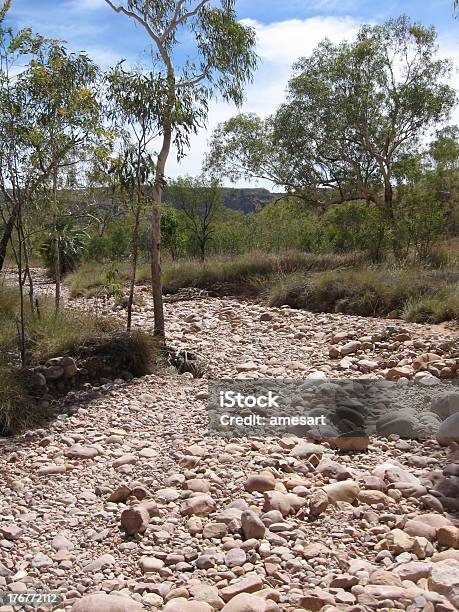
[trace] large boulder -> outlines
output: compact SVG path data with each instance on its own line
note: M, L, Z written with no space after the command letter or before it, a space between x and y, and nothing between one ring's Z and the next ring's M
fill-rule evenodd
M438 431L437 437L438 441L442 444L447 444L454 441L459 442L459 411L458 411L445 419L441 424Z
M443 595L459 610L459 562L453 559L448 559L433 564L431 575L429 581L429 588L434 591Z

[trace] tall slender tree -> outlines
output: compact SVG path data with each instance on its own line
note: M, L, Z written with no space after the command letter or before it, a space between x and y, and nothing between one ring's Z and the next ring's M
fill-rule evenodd
M160 214L162 194L166 179L166 165L173 144L177 146L178 158L182 156L189 142L189 136L203 124L206 119L209 99L218 92L225 99L239 105L243 101L244 86L250 81L257 62L255 51L255 35L252 29L238 22L234 8L235 0L220 0L218 7L209 0L127 0L122 3L112 0L104 0L113 10L128 17L134 22L142 26L151 41L154 74L163 91L161 100L158 124L161 134L161 145L157 156L151 219L151 265L155 320L154 327L155 336L164 337L165 331L162 291L160 249L161 245ZM194 41L194 47L183 61L180 40L181 35L187 38L187 45Z

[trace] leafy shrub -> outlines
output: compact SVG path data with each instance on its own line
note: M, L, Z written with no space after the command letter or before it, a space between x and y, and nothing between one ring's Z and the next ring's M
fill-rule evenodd
M68 222L60 222L57 227L57 235L59 242L59 257L61 274L65 274L74 271L78 266L82 258L87 238L86 232ZM40 250L46 267L50 274L54 274L56 262L55 233L52 229L48 231L47 236L42 245Z

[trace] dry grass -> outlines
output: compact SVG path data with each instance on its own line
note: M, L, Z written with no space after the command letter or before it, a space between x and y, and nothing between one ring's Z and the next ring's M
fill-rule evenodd
M193 287L210 290L221 289L238 293L253 292L253 288L261 278L265 284L280 276L297 271L310 272L354 266L362 263L364 257L362 253L340 254L316 254L297 251L288 251L278 255L255 252L237 256L222 256L210 258L204 262L193 259L164 262L163 268L163 284L165 293L173 293L183 287ZM89 263L83 265L78 271L70 275L67 279L73 297L109 294L111 289L107 285L107 266L95 263ZM117 263L113 267L117 272L118 281L122 284L126 283L129 277L129 269L126 263ZM139 267L137 278L139 283L150 282L150 267L148 263Z
M271 288L269 303L273 306L287 305L316 312L338 312L363 316L403 316L406 320L419 322L451 320L459 317L459 273L436 270L429 271L410 269L363 268L356 270L332 271L308 275L297 274L287 275Z
M119 322L112 320L73 310L63 310L56 315L52 306L42 299L39 317L27 308L25 325L26 333L26 350L28 366L40 365L53 357L65 355L81 358L91 355L102 356L121 371L127 371L136 376L142 376L153 371L159 352L159 348L153 339L142 333L127 334L121 330ZM51 416L51 412L42 406L39 399L31 397L27 379L22 376L19 361L17 330L18 296L16 290L2 287L0 297L0 435L19 433L25 429L41 425Z

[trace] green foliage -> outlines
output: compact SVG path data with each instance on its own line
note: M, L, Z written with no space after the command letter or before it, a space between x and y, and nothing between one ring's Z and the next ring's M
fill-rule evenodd
M40 250L45 265L50 275L54 274L56 263L56 238L58 241L60 269L62 274L66 274L75 270L81 261L88 236L81 228L69 221L65 222L61 221L57 224L56 229L50 228Z
M105 282L103 288L103 295L113 296L117 300L121 299L122 295L122 283L120 278L120 274L116 267L112 266L106 273Z
M161 214L161 236L163 248L169 253L172 259L176 259L183 248L186 241L186 237L184 229L181 226L177 212L175 209L168 207L162 207Z
M324 211L334 204L363 201L370 207L367 230L359 231L354 241L370 245L372 259L380 259L382 249L389 240L396 256L405 255L410 246L411 227L396 217L395 210L401 166L415 162L422 136L447 118L456 100L456 93L446 82L451 70L451 62L437 58L436 31L402 16L379 25L362 27L354 41L335 44L328 40L322 41L309 57L302 58L295 65L286 100L273 117L263 120L254 115L238 115L218 127L212 138L206 167L218 176L226 176L232 180L251 177L267 179ZM355 207L348 212L334 211L337 229L323 227L318 243L330 242L332 248L353 248L354 237L349 234L352 225L364 226L368 221L355 219L359 209ZM429 152L438 169L451 169L458 164L457 131L451 128L438 134L436 146ZM417 232L415 247L423 258L431 247L432 238L439 230L439 219L423 211L419 218L427 218L429 230ZM310 247L316 243L318 237L307 228L305 239ZM438 198L429 198L434 209Z
M189 238L189 245L192 255L197 256L204 260L207 254L209 245L214 240L215 225L223 209L223 191L219 182L213 179L184 177L179 178L168 185L167 192L168 201L181 212Z

